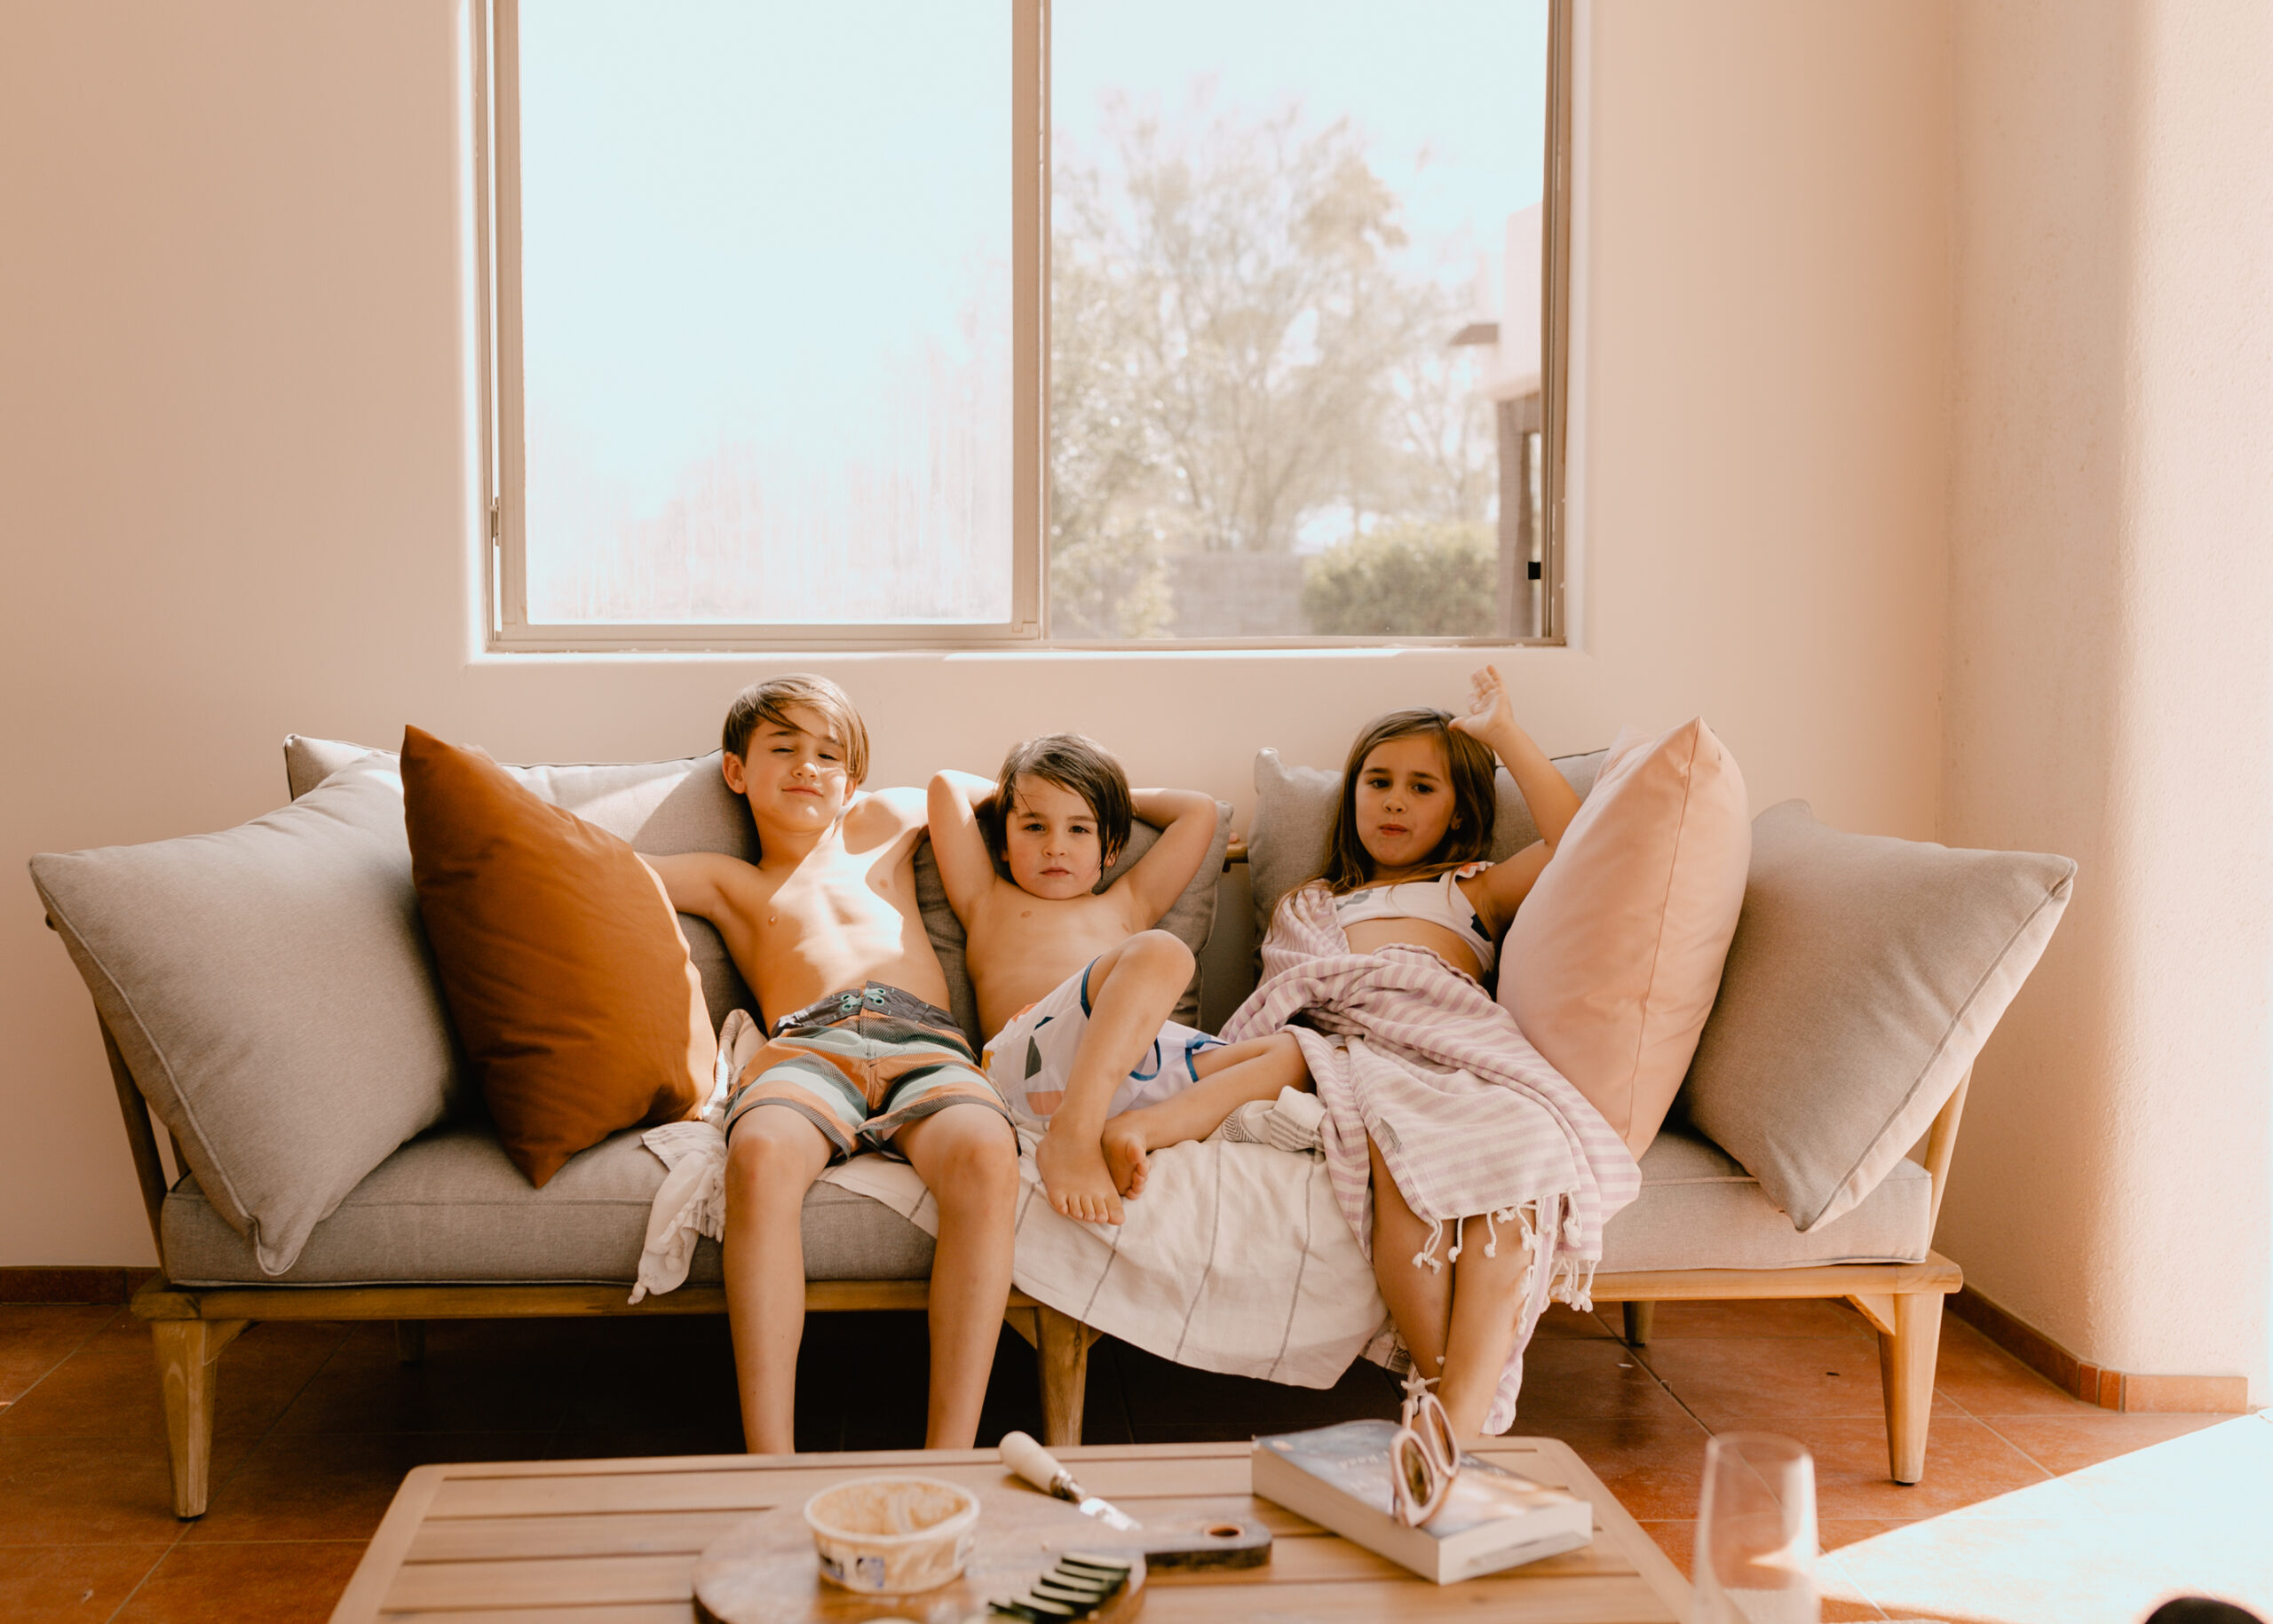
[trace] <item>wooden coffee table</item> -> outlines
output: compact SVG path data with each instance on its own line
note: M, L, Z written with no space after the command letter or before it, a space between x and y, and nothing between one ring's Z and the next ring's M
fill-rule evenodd
M908 1452L796 1456L702 1456L424 1466L408 1474L332 1616L334 1621L570 1619L586 1624L686 1624L694 1618L691 1573L701 1550L739 1521L772 1507L796 1504L843 1477L896 1468L996 1488L1012 1483L992 1452ZM1247 1443L1099 1446L1057 1450L1086 1487L1142 1518L1254 1517L1270 1525L1277 1540L1270 1565L1247 1570L1156 1574L1146 1591L1145 1624L1186 1620L1262 1624L1268 1620L1491 1619L1497 1624L1679 1624L1687 1617L1689 1588L1675 1567L1564 1443L1548 1438L1489 1439L1475 1453L1535 1479L1583 1494L1596 1508L1592 1546L1513 1571L1439 1588L1251 1493Z

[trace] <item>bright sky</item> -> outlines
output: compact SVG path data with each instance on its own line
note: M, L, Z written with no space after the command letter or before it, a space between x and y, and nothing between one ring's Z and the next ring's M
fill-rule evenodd
M1540 199L1543 179L1548 3L1533 0L1053 0L1053 131L1092 155L1102 150L1100 110L1106 92L1119 89L1140 107L1168 115L1189 104L1195 81L1212 79L1213 107L1268 113L1296 100L1318 127L1346 115L1370 138L1373 166L1405 201L1407 228L1422 248L1468 228L1478 248L1497 257L1505 215ZM1472 259L1457 271L1463 284L1472 273Z
M613 0L542 0L521 9L525 329L531 412L566 420L637 500L665 495L677 469L725 438L790 441L815 455L859 430L882 390L919 357L926 335L961 350L957 320L983 281L986 259L1008 262L1010 210L1009 7L904 0L759 5L732 0L626 5Z
M685 468L728 440L760 444L819 463L884 456L873 436L878 401L902 390L931 344L965 357L964 319L976 313L1000 335L1009 328L1010 8L1003 0L840 0L755 4L747 0L534 0L520 10L525 350L532 448L547 434L634 512L653 511ZM1503 217L1540 195L1547 0L1057 0L1053 12L1055 123L1061 133L1095 152L1101 94L1116 87L1171 112L1186 102L1195 75L1212 78L1214 105L1271 111L1296 97L1319 125L1347 113L1372 137L1374 167L1406 198L1407 226L1423 245L1469 227L1475 248L1496 254ZM1476 271L1472 250L1442 272L1463 286Z

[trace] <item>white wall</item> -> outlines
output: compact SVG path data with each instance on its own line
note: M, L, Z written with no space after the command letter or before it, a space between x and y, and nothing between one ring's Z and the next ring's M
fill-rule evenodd
M843 679L870 717L881 776L907 780L946 758L983 768L1017 735L1075 724L1120 747L1139 776L1196 783L1245 802L1254 748L1334 764L1359 720L1382 708L1461 693L1461 655L836 658L804 661L470 659L456 89L459 17L451 0L372 0L339 4L114 3L0 10L0 670L15 699L1 720L0 855L157 838L227 826L282 800L279 739L291 730L387 742L408 720L519 759L638 758L705 749L732 691L761 670L816 665ZM1712 7L1605 4L1596 20L1592 91L1584 649L1509 655L1521 708L1550 749L1592 748L1627 721L1659 725L1705 713L1743 762L1756 804L1801 794L1843 826L1924 837L1936 820L1945 520L1949 65L1946 5L1905 1L1725 0ZM151 1256L89 1004L21 877L0 920L0 1264L131 1263Z
M1940 1235L1972 1284L2089 1361L2134 1373L2247 1376L2266 1403L2273 1053L2267 1001L2273 989L2273 10L2252 0L2039 0L1958 8L1958 282L1944 838L1960 844L2059 850L2082 864L2072 905L2044 961L1979 1064Z

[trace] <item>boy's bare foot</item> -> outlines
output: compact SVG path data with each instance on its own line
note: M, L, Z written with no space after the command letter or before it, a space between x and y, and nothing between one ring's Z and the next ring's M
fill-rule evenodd
M1146 1139L1136 1119L1139 1113L1126 1113L1107 1121L1101 1133L1101 1150L1113 1182L1122 1198L1130 1200L1143 1192L1149 1172Z
M1052 1207L1063 1216L1087 1222L1119 1224L1125 1218L1119 1192L1096 1137L1068 1130L1055 1121L1035 1150L1036 1165Z

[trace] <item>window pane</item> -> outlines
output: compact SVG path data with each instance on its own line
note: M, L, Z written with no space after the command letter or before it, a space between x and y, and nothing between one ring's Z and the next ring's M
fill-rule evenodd
M828 4L751 5L744 0L531 0L521 8L519 69L527 596L533 622L1001 622L1011 619L1011 9L1001 0L828 0Z
M1214 0L1057 0L1052 12L1050 629L1057 638L1530 634L1536 612L1527 565L1540 545L1533 448L1540 415L1540 207L1544 178L1548 25L1547 0L1256 0L1232 7Z

